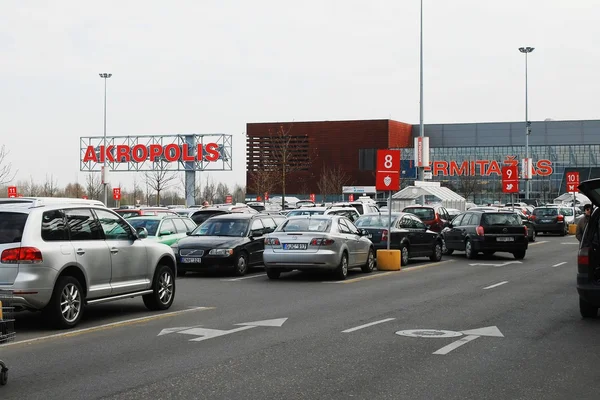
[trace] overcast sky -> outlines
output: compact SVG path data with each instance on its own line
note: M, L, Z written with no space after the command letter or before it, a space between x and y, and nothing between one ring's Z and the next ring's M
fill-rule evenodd
M110 72L114 76L108 80L108 135L132 135L223 132L234 135L234 171L213 173L214 179L245 185L245 123L252 122L389 118L410 123L419 122L419 0L209 1L105 0L98 2L75 0L1 0L0 5L0 126L3 142L10 150L9 159L19 171L17 179L33 178L41 182L46 174L54 174L61 186L75 180L84 181L84 173L79 173L79 137L103 135L103 82L97 73ZM597 0L424 0L424 37L425 123L516 121L524 120L524 56L517 49L521 46L536 47L529 59L529 119L598 119L600 53L595 45L600 34L600 8ZM131 183L132 175L123 174L114 179Z

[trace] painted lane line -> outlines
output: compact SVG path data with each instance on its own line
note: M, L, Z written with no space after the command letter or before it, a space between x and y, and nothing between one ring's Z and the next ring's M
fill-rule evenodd
M6 344L0 345L0 348L12 346L29 344L54 339L64 338L82 335L82 334L95 332L105 330L142 323L157 320L191 312L216 309L213 307L194 307L188 309L154 315L110 323L93 327L85 328L63 333L55 334L19 341L11 342Z
M541 244L548 243L548 241L537 241L533 243L531 243L527 246L533 246Z
M264 274L260 274L238 278L228 279L221 279L221 281L228 282L232 282L239 281L247 279L252 279L254 278L267 276L267 274L265 272Z
M562 245L578 245L581 243L577 242L561 242Z
M434 352L433 354L438 355L445 355L469 342L474 340L480 337L481 336L469 335L471 336L466 336L440 349Z
M504 281L500 282L496 284L491 285L483 288L483 290L491 289L505 284L509 282L510 281Z
M359 326L342 331L342 333L349 333L365 328L379 324L395 320L395 318L389 318L377 321L376 321Z
M567 264L567 262L563 262L556 264L552 266L553 268L558 267L562 265Z
M406 273L407 272L441 265L454 262L456 260L447 260L443 261L425 264L412 267L404 267L398 271L390 271L379 273L373 274L352 279L349 279L341 281L325 281L321 283L344 284L349 284L365 280L373 279L392 274Z

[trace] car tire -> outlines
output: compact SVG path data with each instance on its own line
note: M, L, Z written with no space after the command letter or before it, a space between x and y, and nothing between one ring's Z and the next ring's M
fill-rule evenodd
M568 231L568 229L566 225L565 224L565 228L560 232L560 236L564 236L563 237L567 235Z
M579 303L580 313L583 319L584 318L596 318L598 315L598 307L596 307L580 297L579 299Z
M523 251L518 251L513 253L514 258L518 260L521 260L525 258L526 252L525 250L521 250Z
M79 280L71 276L63 276L58 279L54 288L52 296L48 304L43 311L44 315L52 326L57 329L69 329L75 327L80 320L83 314L85 300L83 295L83 291ZM66 300L68 308L63 310L62 305Z
M536 237L536 233L535 229L532 229L531 242L535 242Z
M455 251L452 249L448 249L447 247L444 239L442 239L442 254L445 255L450 255Z
M430 255L430 260L435 262L439 262L442 258L442 249L443 247L441 242L437 241L434 243L433 252L431 256Z
M276 280L280 278L281 272L281 271L276 269L272 269L268 268L270 269L266 269L266 273L269 279L272 280Z
M468 238L465 243L465 255L467 259L475 259L477 255L477 252L474 251L472 247L472 243Z
M370 247L369 252L367 258L366 264L361 267L362 272L367 273L372 273L375 267L375 255L374 250Z
M334 273L336 279L339 280L344 280L347 278L348 272L348 256L346 252L345 251L342 255L340 262Z
M243 252L238 255L238 256L234 265L234 275L237 276L245 276L248 271L248 256Z
M401 267L406 266L408 265L410 258L410 252L409 248L406 244L402 244L400 248L401 256Z
M174 300L176 287L174 274L172 269L166 265L159 265L155 272L152 285L153 292L142 296L143 301L145 305L149 310L154 311L165 310L171 307Z

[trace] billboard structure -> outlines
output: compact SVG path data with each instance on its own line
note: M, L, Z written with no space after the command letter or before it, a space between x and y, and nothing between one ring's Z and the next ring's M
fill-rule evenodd
M196 171L232 171L232 135L224 134L184 134L180 135L113 136L106 137L106 147L104 147L104 136L80 137L80 171L95 172L101 172L105 161L108 172L145 172L161 170L178 171L185 171L185 196L187 205L194 205L194 200Z

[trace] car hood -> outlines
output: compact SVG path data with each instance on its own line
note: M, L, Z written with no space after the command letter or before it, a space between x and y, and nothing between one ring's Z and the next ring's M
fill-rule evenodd
M178 241L177 246L180 248L192 248L199 247L203 248L207 247L214 248L225 248L234 247L243 243L248 239L244 237L211 236L188 236Z

